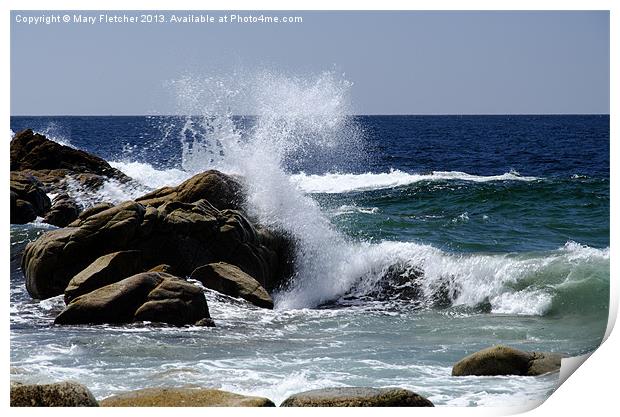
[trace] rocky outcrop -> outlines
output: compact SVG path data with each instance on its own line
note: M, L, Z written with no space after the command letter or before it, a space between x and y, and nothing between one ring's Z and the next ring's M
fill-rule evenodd
M563 355L553 353L527 352L501 345L497 345L474 353L466 357L454 365L452 372L452 376L467 376L471 375L482 376L509 375L534 376L559 371Z
M62 193L54 198L50 209L45 216L43 220L46 223L60 227L64 227L66 226L78 218L81 210L80 206L67 194Z
M293 395L285 400L280 406L283 407L433 407L432 402L425 398L409 390L398 388L376 388L354 387L343 387L341 388L330 388L313 390L300 393Z
M242 298L251 303L259 307L272 309L274 304L271 297L259 282L235 266L223 262L219 262L202 266L192 272L191 278L200 281L205 287L236 298Z
M138 321L145 321L165 323L175 325L194 324L204 319L210 318L206 300L200 288L183 280L168 274L157 272L147 272L137 274L113 284L105 286L73 299L55 320L55 324L97 324L108 323L117 324Z
M100 257L72 278L64 291L66 304L70 302L77 297L90 292L94 290L119 281L123 279L138 273L144 271L144 264L141 251L130 250L115 252ZM167 271L153 271L156 272L169 272Z
M175 187L166 187L158 189L135 200L142 204L157 207L167 202L174 201L185 203L192 203L202 199L208 200L211 205L219 210L228 209L240 210L243 199L242 187L238 181L233 178L218 171L213 170L209 170L194 176Z
M129 250L140 250L144 256L144 262L151 265L164 264L170 265L179 276L186 276L201 266L221 261L237 266L244 272L253 277L267 290L276 287L284 276L284 265L290 265L280 239L264 229L256 229L241 212L228 209L218 210L205 200L199 200L193 203L171 201L161 204L156 208L131 201L109 208L101 207L88 216L83 214L66 228L50 231L26 246L22 260L22 269L26 277L27 289L33 298L43 299L61 294L74 276L83 270L99 257L115 252Z
M78 220L68 227L47 232L26 246L22 260L22 270L26 277L26 288L33 298L42 299L62 294L71 279L100 256L114 252L128 249L131 242L137 238L139 230L144 219L145 209L142 205L132 202L128 202L112 208Z
M213 389L177 388L148 388L112 396L102 400L100 404L103 407L275 407L274 403L269 399L261 397L246 396L230 392Z
M12 383L10 391L10 407L97 407L98 403L90 391L83 385L73 382L59 382L61 383L34 385L29 385L17 383Z
M43 135L35 133L29 128L16 134L11 141L10 149L11 171L24 171L34 175L41 181L47 185L56 183L70 175L86 186L95 187L101 185L105 179L111 178L121 181L130 181L128 177L120 171L112 167L103 159L89 153L60 144L48 139Z
M36 177L20 172L11 172L10 177L10 224L23 224L28 223L34 220L38 217L44 216L51 206L51 202L44 189L43 185Z

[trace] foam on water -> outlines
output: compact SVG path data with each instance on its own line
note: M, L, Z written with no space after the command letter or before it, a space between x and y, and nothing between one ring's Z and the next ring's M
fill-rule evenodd
M318 175L309 175L302 172L291 176L290 180L299 188L307 193L340 193L375 190L403 186L420 182L439 181L458 181L481 182L504 181L535 181L540 178L529 176L522 176L517 172L513 171L499 175L485 176L474 175L456 171L434 171L429 174L410 174L396 169L385 173L366 173L362 174L330 173Z

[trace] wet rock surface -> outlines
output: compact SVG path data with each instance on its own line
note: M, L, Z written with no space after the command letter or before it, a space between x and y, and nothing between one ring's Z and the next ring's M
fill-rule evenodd
M101 407L275 407L274 403L270 400L266 398L241 395L225 391L214 389L176 388L148 388L112 396L102 400Z
M313 390L292 395L279 405L282 407L433 407L432 402L425 398L409 390L398 388L378 388L356 387L339 387Z

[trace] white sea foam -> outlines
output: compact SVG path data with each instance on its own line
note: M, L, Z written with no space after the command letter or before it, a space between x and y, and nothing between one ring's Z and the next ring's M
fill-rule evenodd
M456 180L474 182L513 181L536 181L538 177L522 176L517 172L513 171L499 175L484 176L474 175L457 171L434 171L428 174L419 174L409 173L398 170L392 170L385 173L367 173L359 174L337 173L330 173L319 175L309 175L302 172L291 176L290 180L299 188L307 193L342 193L358 191L365 191L391 188L413 184L420 182L439 181L451 181Z
M145 186L153 189L168 186L175 186L192 176L192 173L181 169L171 168L173 169L157 169L148 163L140 162L131 162L111 161L110 164L113 167L118 169L136 181Z

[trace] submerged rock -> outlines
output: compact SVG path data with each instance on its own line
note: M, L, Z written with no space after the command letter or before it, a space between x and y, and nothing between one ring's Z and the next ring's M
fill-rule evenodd
M246 396L216 389L172 388L148 388L112 396L102 400L100 404L103 407L274 407L275 405L271 400L261 397Z
M40 216L44 216L51 206L51 201L45 192L43 184L34 176L20 172L11 172L10 177L10 224L23 224L31 222Z
M12 383L10 391L10 407L97 407L98 403L90 391L84 386L78 383L72 382L59 382L61 383L34 385L29 385L17 383Z
M131 276L118 282L105 286L73 299L55 320L55 324L101 324L105 323L118 324L139 321L159 322L175 325L195 324L201 320L210 317L206 300L200 288L183 280L168 274L155 272L146 272Z
M467 376L471 375L482 376L509 375L534 376L556 371L560 370L562 355L553 353L527 352L501 345L497 345L474 353L464 358L453 366L452 373L453 376Z
M431 401L409 390L398 388L377 388L355 387L343 387L341 388L327 388L308 391L292 395L279 405L282 407L434 407Z
M238 267L222 262L201 266L192 272L191 278L200 281L205 287L236 298L242 298L259 307L272 309L274 305L271 297L258 281L241 270Z

